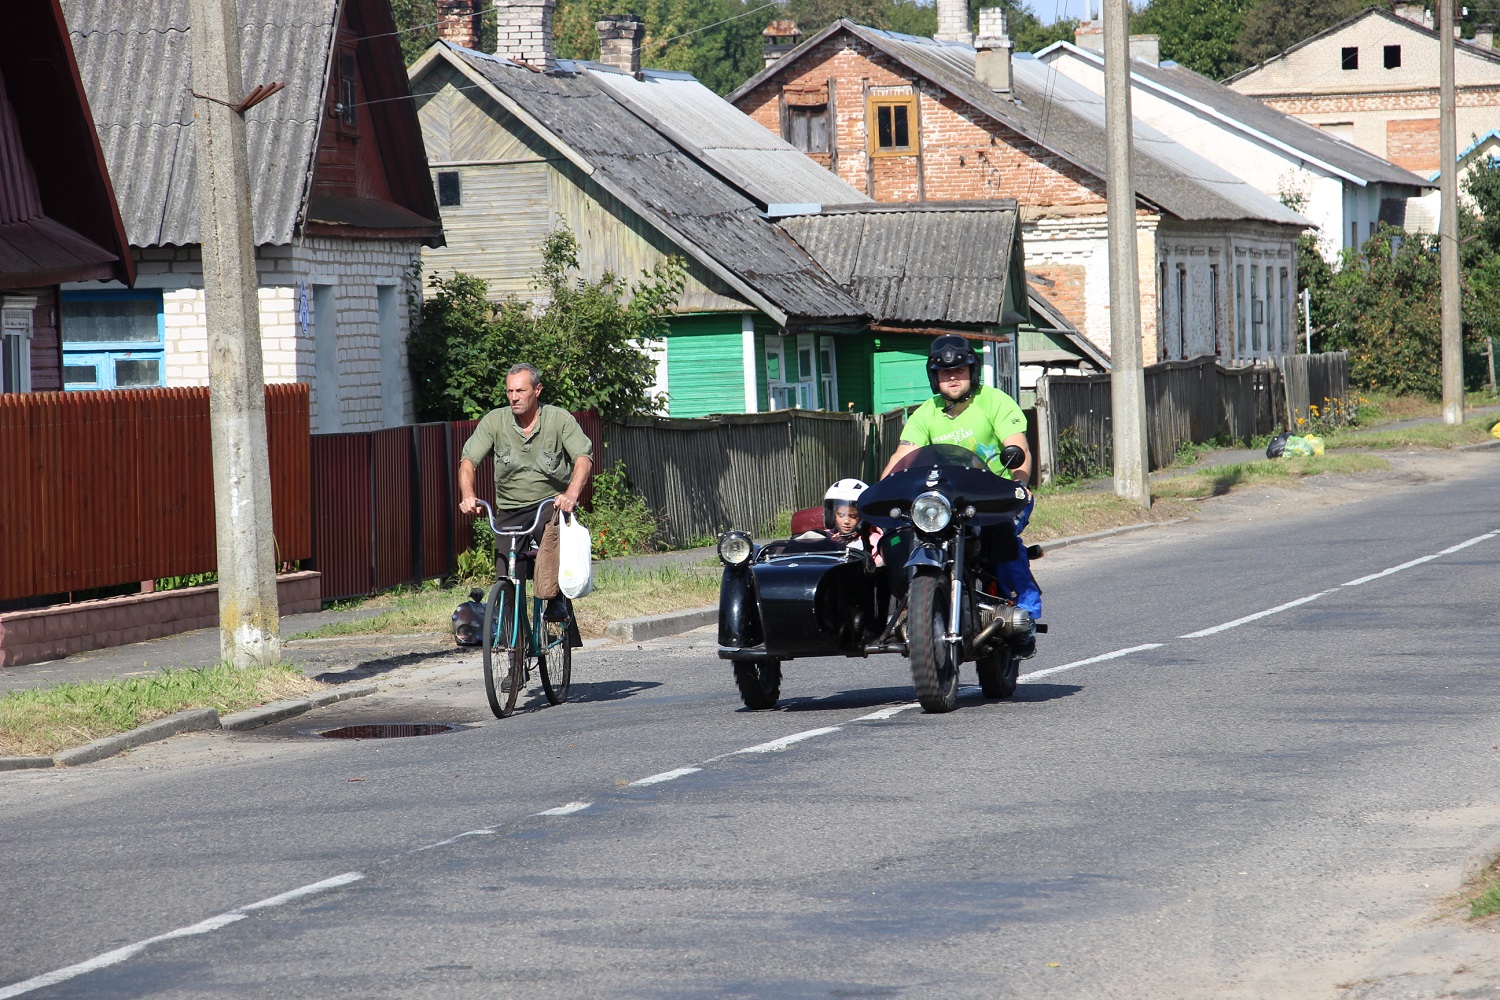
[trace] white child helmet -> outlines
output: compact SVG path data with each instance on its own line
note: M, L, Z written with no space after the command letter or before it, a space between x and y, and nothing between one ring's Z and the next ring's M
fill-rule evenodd
M825 494L823 506L823 518L825 529L829 531L835 531L834 512L836 506L856 505L861 494L868 488L866 483L857 479L849 478L839 480L832 485Z

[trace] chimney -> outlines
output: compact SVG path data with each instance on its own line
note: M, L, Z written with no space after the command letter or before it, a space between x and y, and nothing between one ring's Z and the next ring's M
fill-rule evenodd
M1081 21L1074 33L1075 37L1074 42L1079 48L1102 53L1104 46L1103 21L1098 19L1092 20L1086 19Z
M1475 28L1475 32L1473 40L1473 44L1482 48L1489 49L1494 47L1494 40L1495 26L1492 24L1478 24Z
M497 22L497 38L495 54L546 71L557 68L553 48L552 19L557 0L496 0L494 6Z
M1420 24L1425 24L1426 18L1426 7L1425 3L1398 2L1393 5L1393 13L1398 17Z
M797 45L801 33L795 21L782 19L771 21L762 33L766 40L763 51L764 65L768 68L777 62Z
M1129 53L1132 60L1142 61L1154 66L1159 65L1160 61L1159 44L1159 36L1144 34L1142 35L1130 35L1129 40Z
M636 14L608 14L595 24L600 46L600 61L633 76L641 71L641 43L645 33L644 21Z
M973 45L973 37L969 29L969 7L968 0L936 0L937 20L937 31L933 37L937 40Z
M478 49L480 42L480 23L476 0L438 0L436 7L439 19L438 32L439 39L464 48Z
M997 93L1009 94L1012 90L1012 64L1013 44L1008 35L1006 14L1002 8L982 8L979 12L979 32L974 44L976 50L975 65L975 77L978 82Z

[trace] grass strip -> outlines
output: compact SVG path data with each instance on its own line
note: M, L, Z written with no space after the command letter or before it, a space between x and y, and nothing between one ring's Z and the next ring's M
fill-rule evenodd
M1361 448L1379 450L1421 448L1448 448L1494 440L1489 431L1500 417L1491 413L1470 418L1460 425L1426 424L1402 429L1363 431L1352 429L1332 431L1324 438L1326 449Z
M1191 513L1191 506L1174 500L1157 499L1148 510L1110 492L1073 486L1061 488L1042 487L1037 493L1037 501L1024 537L1028 543L1045 542L1055 538L1082 535L1112 528L1171 520Z
M1304 477L1327 473L1352 475L1385 470L1390 466L1386 460L1377 456L1361 454L1327 455L1230 464L1155 482L1152 487L1155 498L1200 499L1227 494L1237 487L1260 485L1289 485Z
M593 593L573 603L582 637L600 638L611 621L715 604L718 598L720 568L717 560L697 566L666 564L650 569L620 569L607 566L595 568ZM292 637L298 639L407 634L450 631L452 614L457 606L468 599L471 583L443 587L435 585L386 592L355 606L367 608L387 607L385 611L367 618L330 624Z
M1500 914L1500 855L1496 855L1486 866L1466 881L1458 900L1468 904L1469 919L1480 919Z
M148 676L106 681L66 683L39 689L12 691L0 698L0 755L48 755L130 729L188 708L215 708L223 714L327 688L289 666L242 669L223 664L197 669L167 669Z

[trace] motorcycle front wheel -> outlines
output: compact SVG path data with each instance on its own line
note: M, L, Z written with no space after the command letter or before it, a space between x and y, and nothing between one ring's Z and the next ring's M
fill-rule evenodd
M930 713L947 713L956 707L959 678L958 649L944 640L949 602L944 579L933 574L921 574L912 579L909 602L908 629L908 652L915 691L923 710Z

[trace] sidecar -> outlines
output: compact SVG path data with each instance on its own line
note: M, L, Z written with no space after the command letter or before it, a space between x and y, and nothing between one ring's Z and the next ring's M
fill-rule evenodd
M825 539L790 538L757 545L746 532L734 530L720 536L718 551L724 565L720 595L718 631L719 657L734 663L736 681L747 708L772 708L778 698L782 662L801 657L845 656L862 657L875 652L905 652L901 643L881 643L890 596L886 575L863 550Z

